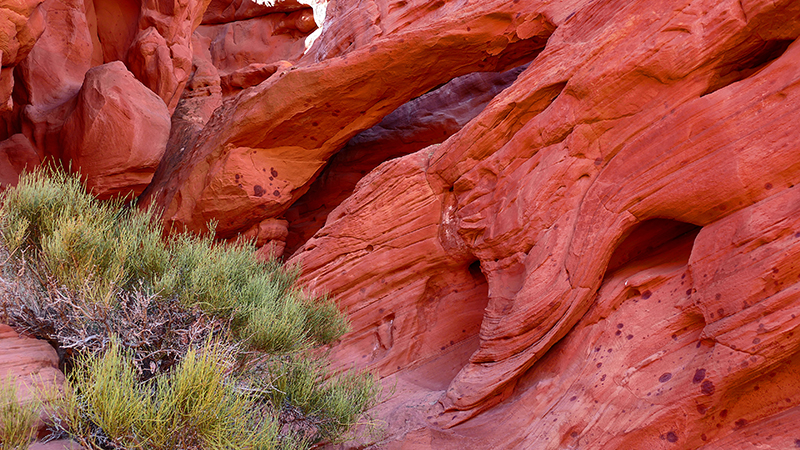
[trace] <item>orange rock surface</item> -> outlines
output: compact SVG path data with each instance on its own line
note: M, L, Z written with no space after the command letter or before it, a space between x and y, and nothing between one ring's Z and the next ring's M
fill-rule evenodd
M19 171L51 156L75 163L101 195L141 193L142 204L155 204L173 228L205 232L212 219L222 240L244 235L261 245L260 256L281 255L302 268L301 280L311 288L333 293L352 321L352 331L330 348L336 366L375 369L393 393L372 414L389 425L378 440L343 445L425 449L800 448L800 190L800 3L788 0L596 1L407 0L337 1L161 0L135 1L43 0L0 7L0 42L3 68L0 80L0 182L11 185Z

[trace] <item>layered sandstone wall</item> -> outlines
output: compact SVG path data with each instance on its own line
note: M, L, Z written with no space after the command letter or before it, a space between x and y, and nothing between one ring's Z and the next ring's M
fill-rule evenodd
M302 268L301 278L310 288L333 293L350 317L354 329L330 349L337 366L375 369L395 392L373 414L388 423L387 434L371 444L395 448L790 448L800 443L800 264L800 127L800 2L788 0L558 1L442 0L305 1L193 0L173 1L33 0L0 4L2 65L0 76L0 182L13 183L19 171L50 156L72 164L101 196L134 194L164 210L164 221L176 228L205 232L211 219L223 240L243 234Z

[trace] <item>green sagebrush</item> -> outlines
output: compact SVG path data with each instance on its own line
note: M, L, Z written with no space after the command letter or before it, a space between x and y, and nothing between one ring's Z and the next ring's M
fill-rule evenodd
M68 379L76 392L65 400L63 409L69 412L61 427L77 438L93 434L95 440L82 439L84 445L95 447L103 446L112 448L165 450L194 448L214 450L231 449L277 449L280 445L278 424L270 414L265 414L250 394L237 390L227 375L230 364L230 357L221 345L209 344L202 351L190 350L172 372L155 377L144 383L139 383L132 360L115 342L102 356L92 355L81 358Z
M297 270L272 261L257 261L252 243L241 241L229 244L216 243L212 232L204 237L182 232L166 237L151 208L141 210L117 200L101 202L86 193L79 177L49 165L22 176L18 185L5 191L0 198L0 235L12 254L25 255L23 266L33 268L39 281L58 285L25 291L30 298L14 317L18 322L54 341L60 334L46 334L65 318L83 330L71 337L70 351L75 357L68 378L74 389L59 400L61 416L53 419L56 427L89 448L306 449L316 441L341 441L378 398L378 386L371 374L351 372L331 376L324 361L307 350L316 345L332 342L347 330L347 322L330 297L309 295L296 285ZM159 373L143 376L142 347L127 349L123 345L146 341L151 351L161 351L157 345L175 345L194 320L218 331L198 335L216 337L199 350L191 341L178 348L179 355ZM148 339L119 341L118 337L131 333L118 327L144 326L153 321L147 317L158 317L163 325L147 329ZM233 334L203 318L204 313L230 324ZM166 307L171 314L157 314ZM244 351L245 345L259 352Z
M0 450L27 450L36 435L40 404L37 399L23 403L18 396L17 386L13 379L7 377L0 380Z
M295 285L297 271L282 267L277 261L261 261L255 258L253 243L243 241L227 244L214 243L213 232L205 236L179 233L165 239L162 225L154 219L154 210L125 207L120 199L102 203L85 192L79 177L47 165L21 177L18 185L2 195L3 209L0 218L0 231L9 249L32 248L38 251L47 270L59 283L93 301L108 304L114 302L122 291L141 290L167 298L177 298L186 306L199 306L208 313L234 318L234 329L259 350L271 352L292 352L314 343L329 343L347 331L347 322L330 298L309 296Z

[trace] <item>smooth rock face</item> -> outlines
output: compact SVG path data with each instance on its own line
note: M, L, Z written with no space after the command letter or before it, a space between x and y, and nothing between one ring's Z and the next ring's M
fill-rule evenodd
M65 379L63 375L58 369L58 357L55 349L46 342L28 337L21 336L10 327L0 323L0 380L10 380L17 385L17 399L23 403L32 401L45 393L62 389ZM47 413L42 411L38 427L43 428L44 424L43 420L47 417Z
M313 14L310 7L291 12L275 12L250 19L219 24L201 25L195 33L195 38L204 42L208 52L209 61L218 71L225 96L236 94L267 79L277 71L281 62L296 62L305 52L304 39L316 26L313 22Z
M337 367L367 367L382 375L395 394L372 412L389 425L382 441L343 445L431 449L793 448L800 445L800 301L797 258L800 239L800 108L800 3L791 0L483 1L275 1L263 6L246 0L31 0L0 6L0 182L11 185L20 170L50 155L74 163L101 197L144 191L140 200L165 210L164 221L175 228L203 232L214 219L221 239L249 236L260 245L259 258L284 254L302 267L301 280L312 288L333 293L349 314L354 329L330 349Z
M90 28L90 22L85 11L86 3L82 0L45 0L40 7L47 22L47 27L27 57L20 65L19 71L26 95L26 104L22 111L22 131L43 155L59 158L63 151L60 133L66 119L74 106L74 100L81 87L86 73L96 61Z
M87 73L74 110L66 121L62 133L64 153L62 159L70 162L73 169L80 172L87 181L87 185L99 198L108 198L119 195L139 195L149 183L165 150L170 131L170 118L166 105L155 93L148 89L132 75L120 61L91 69ZM106 149L115 149L111 153Z
M0 187L17 185L19 174L26 170L30 171L40 164L41 160L40 156L37 151L23 134L17 134L4 141L0 142Z

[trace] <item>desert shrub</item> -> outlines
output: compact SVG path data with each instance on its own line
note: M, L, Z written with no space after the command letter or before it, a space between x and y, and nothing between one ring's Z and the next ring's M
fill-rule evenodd
M310 295L296 285L298 270L284 267L278 262L256 260L253 243L242 241L222 245L214 240L213 231L204 237L182 232L166 237L153 209L140 210L119 200L101 202L86 193L78 177L49 166L22 176L17 187L6 190L0 198L0 234L4 244L0 249L0 319L58 345L69 380L75 389L60 400L59 417L52 418L55 433L64 433L91 448L136 449L211 448L306 448L315 442L340 440L377 399L377 385L370 374L348 372L333 377L312 347L336 340L349 326L331 298Z
M314 438L335 441L343 437L347 431L352 429L365 410L374 406L379 394L379 388L371 374L367 372L350 371L329 377L324 359L300 358L290 355L272 359L260 368L260 376L253 379L253 383L260 388L262 399L268 402L279 414L279 420L282 424L294 427L296 433Z
M139 383L131 357L115 342L102 356L90 355L80 358L69 378L75 392L61 407L70 411L68 420L61 423L66 431L82 440L84 445L120 449L145 449L166 450L195 448L210 449L275 449L279 443L279 429L269 414L265 414L252 395L236 388L228 374L232 364L225 346L211 343L200 351L190 350L171 373L156 376L144 383ZM88 434L95 439L80 438Z
M163 228L155 218L153 208L141 210L123 205L120 200L100 202L84 191L79 177L52 166L45 166L21 177L18 186L7 190L2 196L3 208L0 214L0 233L11 251L35 252L53 279L87 302L116 307L115 302L132 292L169 299L176 299L187 309L198 307L210 314L232 319L233 329L254 346L264 351L275 352L295 351L315 343L329 343L347 331L347 324L335 304L326 297L310 297L296 286L297 271L285 268L276 261L261 261L254 257L255 248L251 242L239 241L229 244L215 243L213 230L204 237L181 232L165 240Z
M170 256L161 238L162 228L153 219L153 209L140 210L125 207L120 199L101 203L86 192L78 176L69 174L53 166L47 165L21 177L17 186L6 190L2 196L3 209L0 215L0 233L11 252L34 248L48 272L61 284L95 301L110 302L120 291L151 288L154 282L166 269Z
M198 236L183 233L171 239L169 246L172 255L168 270L155 282L156 290L165 296L178 298L185 304L197 305L214 314L234 317L237 330L242 338L258 349L270 352L286 352L301 349L310 342L329 343L347 331L348 324L334 303L325 296L315 298L306 294L295 285L298 271L284 268L274 260L265 262L252 257L255 250L251 242L239 241L222 246L214 244L212 235Z
M37 429L36 425L39 417L39 406L37 401L21 403L17 395L17 387L13 379L5 378L0 380L0 450L26 450L35 437Z

